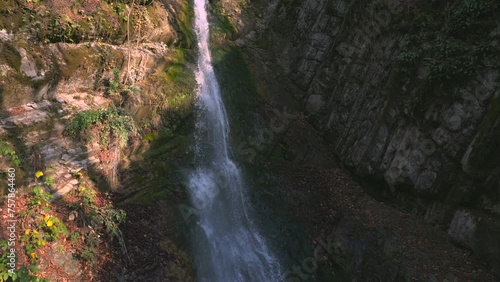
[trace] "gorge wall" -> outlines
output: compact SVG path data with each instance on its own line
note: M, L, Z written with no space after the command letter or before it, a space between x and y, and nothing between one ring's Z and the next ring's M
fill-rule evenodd
M500 22L496 16L500 6L494 1L390 1L349 1L318 0L304 1L284 0L267 3L260 1L245 10L246 1L239 6L221 0L228 18L237 28L237 43L242 47L253 67L254 74L261 83L265 98L275 105L287 105L302 111L341 163L369 181L369 186L376 186L374 193L394 200L408 210L445 229L452 239L490 261L499 273L500 269L499 245L500 227L500 181L499 143L500 131L499 106L500 83L499 54Z
M286 176L289 185L268 185L280 192L262 212L262 217L269 217L269 206L276 207L288 219L290 210L314 229L336 228L336 240L348 246L356 264L363 255L370 261L362 266L360 280L374 279L376 272L383 279L395 273L404 274L414 267L412 259L400 259L409 253L434 267L436 261L442 261L441 268L450 271L442 252L451 248L443 235L419 221L417 216L391 209L367 196L337 165L330 155L366 182L365 188L375 197L397 205L446 231L454 241L472 250L500 273L500 146L500 88L499 5L493 0L428 1L258 0L214 0L210 2L212 15L212 49L215 71L225 74L220 80L236 140L263 125L268 114L277 115L270 122L270 148L258 147L259 138L250 135L251 143L235 144L237 153L259 151L255 160L265 160L266 166L255 168L257 177L275 169ZM123 231L132 261L120 254L114 264L96 269L108 280L193 281L192 267L182 244L188 238L177 229L187 228L176 206L188 201L175 169L189 159L190 126L195 84L191 66L196 56L192 31L190 1L95 1L22 1L8 0L0 8L0 139L20 152L19 184L30 188L30 176L39 169L30 160L37 159L56 170L45 174L54 176L54 193L69 193L81 188L76 178L81 171L100 187L94 173L111 185L119 203L130 214ZM64 131L83 111L109 108L119 108L119 114L132 117L141 134L130 134L126 146L103 144L70 138ZM289 244L299 237L285 229L277 238L294 260L301 261L309 243ZM413 235L412 239L398 247L388 238L386 225ZM266 161L284 156L299 165L290 172ZM436 240L423 251L437 250L433 261L423 254L418 243L430 238ZM99 137L103 124L92 124L86 133ZM302 165L310 164L324 168L303 170ZM394 264L393 259L404 261L404 267ZM337 222L336 213L348 215ZM379 222L394 220L398 223L384 225ZM258 126L252 126L252 119L260 120ZM331 212L329 204L341 207ZM271 229L283 224L277 220ZM273 121L284 122L273 128ZM1 160L2 170L9 164ZM458 259L456 265L467 265ZM413 254L406 246L416 249Z
M186 125L192 112L196 84L190 63L196 54L192 48L194 35L191 27L192 11L189 1L22 1L3 1L0 10L0 167L2 179L9 167L15 167L19 200L16 212L50 213L64 224L72 234L71 244L67 233L58 240L50 240L30 249L30 243L19 240L17 252L18 260L16 274L20 278L47 278L53 281L115 281L193 281L192 268L184 245L187 239L180 234L185 225L177 209L178 202L188 202L173 167L186 158L189 130L176 131ZM102 220L87 221L86 209L75 211L74 199L89 196L86 200L97 213L112 215L107 220L117 237L101 226ZM45 230L32 223L32 216L20 218L18 229L24 234L44 234ZM38 188L48 200L43 209L25 204ZM6 207L8 188L6 180L0 184L1 205ZM9 275L3 262L0 270L0 281L5 281ZM127 245L126 249L115 248L116 239ZM0 244L6 242L6 233L0 232ZM7 254L3 247L0 255L2 262Z

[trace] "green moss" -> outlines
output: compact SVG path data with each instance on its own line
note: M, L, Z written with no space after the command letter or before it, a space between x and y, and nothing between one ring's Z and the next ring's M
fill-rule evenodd
M226 13L222 5L219 0L218 4L214 5L211 6L211 10L212 20L214 22L212 26L212 34L225 34L229 36L229 38L232 38L237 33L236 29Z
M214 46L212 50L214 67L219 83L224 101L234 130L238 135L243 125L247 125L252 123L253 118L252 114L259 108L259 96L255 82L247 64L239 48L233 46L225 48L218 46Z
M159 27L165 19L161 18L157 12L157 7L153 5L148 5L146 9L147 12L150 20L154 27Z
M156 178L154 178L153 182L146 181L146 180L139 176L136 179L136 185L143 188L134 193L125 200L124 199L123 204L131 204L150 205L150 204L166 198L171 194L171 188L169 184L169 179L160 176ZM141 187L141 183L146 185L142 186Z
M196 40L196 36L193 30L193 26L194 12L192 5L192 0L184 0L182 3L182 10L176 14L176 21L179 29L180 43L179 47L188 49L192 48L194 43Z
M12 68L18 71L20 70L21 62L21 57L19 53L14 47L9 44L5 43L2 43L0 49L1 51L0 62L7 65Z
M163 123L174 130L178 127L183 120L192 113L192 111L195 99L195 92L196 82L193 71L187 65L188 63L193 61L194 57L191 51L187 49L175 48L171 54L164 73L160 77L160 82L162 86L162 90L163 102L165 111L162 113Z
M189 77L189 71L186 66L187 61L186 58L186 50L184 49L178 48L173 50L170 62L166 72L166 78L169 82L185 84L183 80Z
M13 73L15 74L10 74L2 79L2 96L0 100L2 104L1 103L1 108L4 109L21 105L33 100L32 98L33 90L30 86L30 82L27 82L24 76L19 73Z
M169 158L169 156L183 154L186 150L190 143L190 137L179 133L174 134L168 129L153 134L155 139L151 142L150 150L143 155L144 160L141 164L141 168L132 172L133 176L134 187L139 187L136 191L132 192L124 203L145 204L150 204L167 197L175 190L176 175L179 175L175 167L165 160ZM148 172L144 173L143 169Z
M60 73L63 78L68 78L72 77L77 70L84 67L86 68L93 67L97 68L99 64L98 59L92 57L97 57L95 53L89 48L80 46L73 48L68 48L63 51L63 57L66 63L65 65L60 66Z
M145 156L152 159L159 158L167 154L174 152L184 152L190 144L190 137L184 135L176 134L174 137L158 136L149 152L147 152Z
M232 137L236 138L245 134L243 127L253 123L254 116L253 115L260 106L260 99L256 84L249 67L240 49L229 40L235 32L235 30L225 16L222 8L217 6L210 11L212 25L211 27L210 44L214 69L220 86L222 97L226 106L233 132ZM237 142L240 140L232 140Z

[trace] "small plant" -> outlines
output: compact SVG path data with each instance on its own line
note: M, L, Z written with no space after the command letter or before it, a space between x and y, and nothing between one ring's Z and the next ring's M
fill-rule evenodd
M44 178L44 185L45 185L50 188L53 188L55 185L54 179L52 177L48 176Z
M44 189L40 186L34 186L31 195L31 199L27 201L27 205L32 208L37 207L47 207L49 201L52 197L53 196L49 193L44 191Z
M21 162L16 152L8 143L1 141L0 142L0 156L7 157L9 157L12 164L16 166L19 166Z
M43 238L43 234L40 234L35 228L34 230L30 229L25 229L24 233L21 237L21 242L25 243L24 248L26 255L31 259L31 263L36 264L38 261L38 256L36 253L36 251L47 243Z
M107 95L116 95L114 94L128 95L138 93L140 90L139 86L133 85L122 84L120 80L120 75L121 71L118 69L113 69L112 72L113 72L113 76L112 78L108 80L106 92Z
M70 235L70 239L71 241L75 241L81 238L81 234L79 232L75 232Z
M121 90L122 86L120 80L120 70L118 69L114 69L112 70L113 74L113 78L110 79L108 83L107 95L108 94L115 94L119 92Z
M45 217L40 218L38 228L44 230L43 236L46 240L53 241L59 238L61 234L65 236L68 236L68 231L66 227L61 221L60 219L54 216L47 215L43 216Z
M80 41L82 36L81 31L81 26L77 23L72 20L68 15L62 17L60 16L53 18L52 22L49 23L47 29L47 33L43 35L44 41L51 42L65 42L74 43Z
M97 251L96 247L93 244L91 247L87 247L83 249L80 255L81 259L92 262L95 262L96 260L96 256L95 254Z

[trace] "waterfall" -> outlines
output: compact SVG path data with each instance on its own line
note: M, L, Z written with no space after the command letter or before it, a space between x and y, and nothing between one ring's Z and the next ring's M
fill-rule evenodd
M197 224L193 231L194 255L199 281L216 282L235 282L239 281L272 282L281 280L281 267L275 256L270 250L266 241L260 233L252 217L253 213L242 174L236 163L231 158L231 149L228 141L229 135L229 124L226 111L221 96L218 82L213 69L209 45L209 26L206 7L208 0L194 0L195 20L195 30L197 35L199 53L196 77L198 85L198 109L195 133L196 137L195 160L196 168L189 173L188 186L193 206L199 211Z

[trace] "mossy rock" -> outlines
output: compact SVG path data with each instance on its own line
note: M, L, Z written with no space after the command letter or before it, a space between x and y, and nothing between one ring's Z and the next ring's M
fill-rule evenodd
M4 109L22 105L34 100L34 91L29 80L27 81L25 77L18 73L12 73L7 76L0 79L0 109Z
M77 71L78 71L89 76L99 70L101 66L102 55L98 53L96 49L89 46L81 45L74 45L65 44L59 46L62 53L63 59L65 63L64 65L59 65L61 77L64 79L68 79L76 75Z
M0 55L0 63L6 64L7 65L17 71L21 70L20 69L21 63L21 57L19 53L16 48L10 44L2 42L1 44L0 42L0 51L2 55L1 57Z

